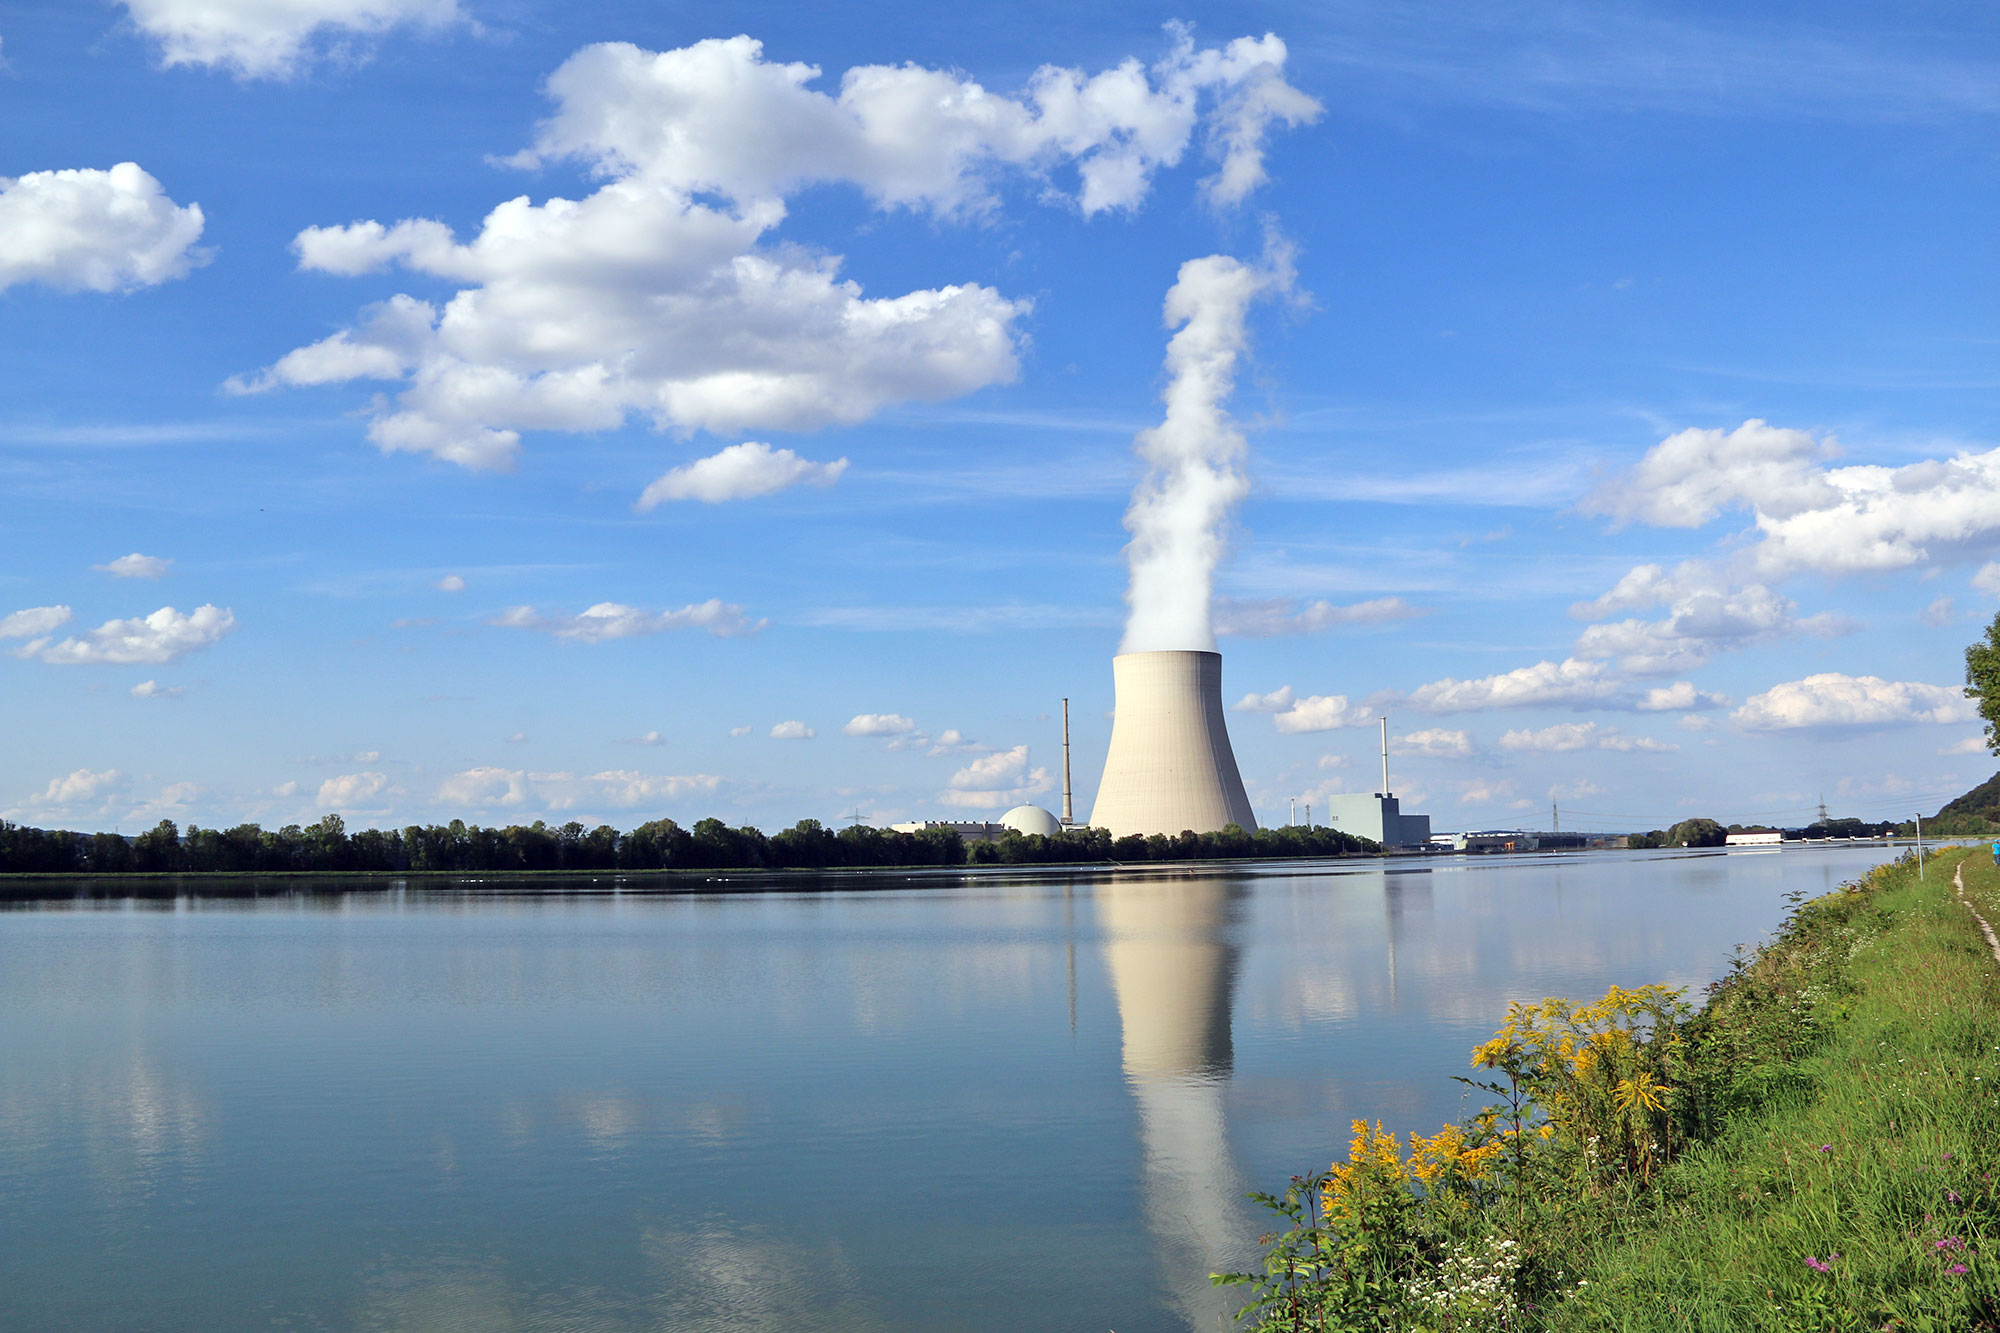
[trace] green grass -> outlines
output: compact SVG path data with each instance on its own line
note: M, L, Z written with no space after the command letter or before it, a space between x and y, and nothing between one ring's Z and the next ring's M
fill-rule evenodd
M1736 1081L1771 1085L1765 1098L1727 1117L1721 1135L1687 1154L1663 1175L1655 1194L1619 1216L1582 1266L1588 1286L1548 1312L1554 1330L1964 1330L2000 1326L2000 1030L2000 969L1950 885L1950 871L1963 865L1968 889L1989 920L2000 919L2000 876L1987 858L1954 851L1931 861L1925 881L1899 867L1871 894L1836 896L1817 927L1779 941L1760 962L1775 985L1755 998L1722 996L1716 1021L1775 1022L1775 1014L1730 1011L1791 999L1810 1043L1802 1058L1735 1069Z
M1930 860L1924 880L1909 860L1880 868L1855 886L1801 905L1772 942L1740 961L1698 1014L1681 1020L1665 1010L1651 1037L1628 1049L1623 1075L1649 1067L1662 1079L1661 1106L1644 1131L1673 1158L1663 1169L1607 1163L1613 1121L1590 1120L1528 1056L1507 1055L1551 1135L1513 1139L1501 1169L1435 1188L1415 1185L1397 1168L1394 1145L1366 1183L1366 1209L1315 1211L1322 1175L1302 1179L1289 1197L1291 1226L1273 1239L1259 1329L1505 1330L1760 1333L1887 1329L1947 1333L2000 1329L2000 969L1950 880L1960 866L1978 910L2000 925L2000 875L1983 851L1952 849ZM1473 1284L1469 1256L1504 1289Z

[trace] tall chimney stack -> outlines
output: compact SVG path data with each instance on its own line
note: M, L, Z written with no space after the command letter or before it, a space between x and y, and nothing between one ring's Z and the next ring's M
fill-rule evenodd
M1066 696L1063 700L1063 804L1061 822L1062 827L1067 828L1074 826L1072 798L1070 751L1069 702Z

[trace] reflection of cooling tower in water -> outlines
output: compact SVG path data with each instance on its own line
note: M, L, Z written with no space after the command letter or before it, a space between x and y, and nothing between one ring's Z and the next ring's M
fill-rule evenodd
M1232 822L1251 832L1257 827L1227 735L1221 697L1219 653L1203 651L1158 651L1122 654L1114 658L1115 714L1105 768L1091 822L1114 835L1219 831Z
M1225 880L1180 880L1105 883L1095 891L1103 944L1121 1019L1124 1071L1137 1105L1143 1157L1142 1202L1171 1301L1195 1328L1230 1326L1227 1316L1242 1302L1236 1291L1211 1287L1209 1273L1242 1267L1254 1260L1254 1232L1243 1206L1244 1189L1227 1145L1224 1093L1231 1066L1230 1006L1236 951L1229 941L1230 891Z

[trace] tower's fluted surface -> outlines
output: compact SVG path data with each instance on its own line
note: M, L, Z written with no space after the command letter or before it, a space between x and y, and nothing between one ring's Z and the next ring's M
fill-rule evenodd
M1203 651L1158 651L1122 654L1114 658L1115 715L1105 768L1091 822L1114 835L1219 831L1232 822L1251 832L1257 827L1228 739L1221 697L1219 653Z

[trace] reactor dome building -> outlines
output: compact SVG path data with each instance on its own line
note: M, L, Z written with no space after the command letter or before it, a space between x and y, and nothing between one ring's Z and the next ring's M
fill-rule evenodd
M1217 832L1233 822L1248 832L1258 829L1227 735L1221 693L1219 652L1172 650L1120 654L1113 661L1115 699L1113 729L1091 823L1114 836Z

